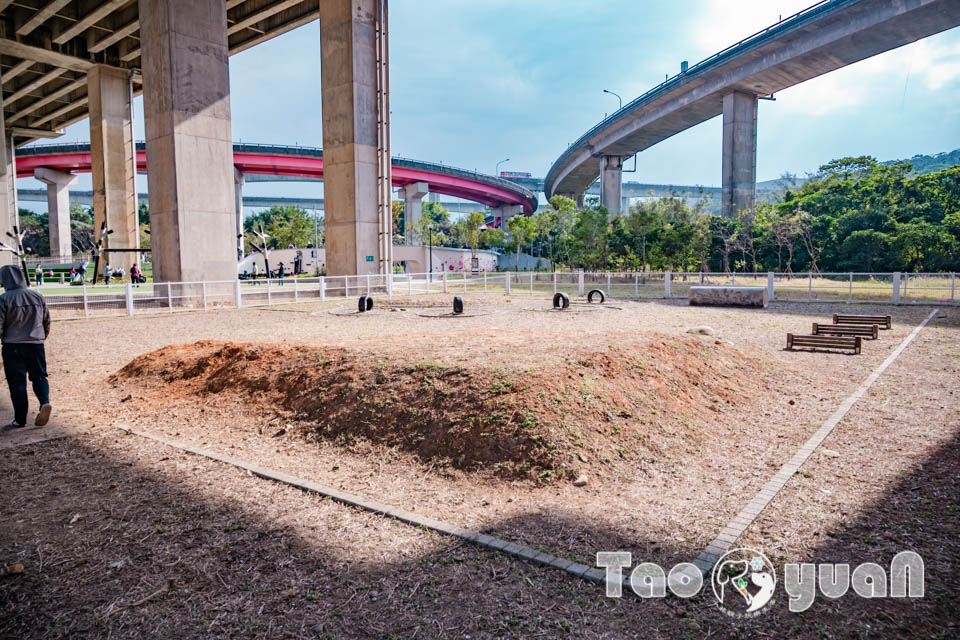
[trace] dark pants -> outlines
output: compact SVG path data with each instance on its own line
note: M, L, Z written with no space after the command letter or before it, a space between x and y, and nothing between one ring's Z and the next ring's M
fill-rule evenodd
M30 380L35 394L41 405L49 403L49 386L47 378L44 344L3 343L2 348L2 361L15 413L15 421L22 426L26 424L28 407L27 386L27 376Z

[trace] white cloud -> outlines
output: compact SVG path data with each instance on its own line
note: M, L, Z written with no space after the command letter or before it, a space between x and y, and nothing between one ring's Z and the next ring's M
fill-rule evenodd
M895 100L897 108L917 90L940 91L960 81L960 30L954 29L873 57L811 80L781 92L781 109L816 115L863 106L874 102L880 93L888 100ZM710 55L809 6L809 0L772 2L768 0L739 0L735 11L727 0L709 0L693 23L692 34L694 41Z

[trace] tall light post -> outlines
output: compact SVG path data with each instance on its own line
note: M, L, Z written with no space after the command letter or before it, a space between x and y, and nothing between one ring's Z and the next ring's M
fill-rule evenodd
M603 89L603 92L614 96L618 99L619 103L618 110L622 109L622 99L620 95L616 93L606 89Z
M496 167L495 170L494 175L499 176L499 169L500 165L506 162L510 161L510 157L500 161L496 163Z
M429 280L432 284L433 278L433 274L432 251L432 239L433 223L428 224L429 246L429 266L430 276Z

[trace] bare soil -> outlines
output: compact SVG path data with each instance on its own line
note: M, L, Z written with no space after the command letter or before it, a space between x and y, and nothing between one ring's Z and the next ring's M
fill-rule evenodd
M869 601L849 596L837 602L818 602L807 614L789 614L782 592L775 611L744 629L716 611L705 595L689 601L607 600L602 588L303 494L111 429L112 423L134 426L592 564L597 550L623 550L665 565L693 558L873 368L879 364L930 309L857 307L860 313L894 313L894 329L865 344L863 356L782 351L785 331L802 332L844 306L775 305L762 312L618 301L608 309L572 314L549 312L549 300L467 296L474 317L424 318L412 298L350 316L347 303L58 323L48 344L58 421L83 428L68 438L0 451L0 472L8 479L0 541L0 562L22 562L27 570L0 580L0 636L55 637L85 631L93 637L523 637L842 636L955 635L957 496L956 451L958 311L944 311L830 437L840 457L814 456L744 537L781 561L888 561L894 548L930 553L928 590L938 595L917 602ZM714 326L717 337L688 335L686 327ZM590 478L587 487L573 487L570 477L583 472Z

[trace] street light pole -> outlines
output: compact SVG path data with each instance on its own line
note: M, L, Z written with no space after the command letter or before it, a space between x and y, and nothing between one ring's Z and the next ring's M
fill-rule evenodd
M603 92L606 93L610 94L614 96L618 99L619 103L619 105L618 110L622 109L622 99L620 95L616 93L606 89L603 89Z
M432 233L433 227L432 223L428 224L429 238L429 266L430 276L429 280L432 284L433 279L432 256Z
M495 176L499 176L499 166L504 163L510 161L510 157L500 161L496 163L496 166L494 174Z

